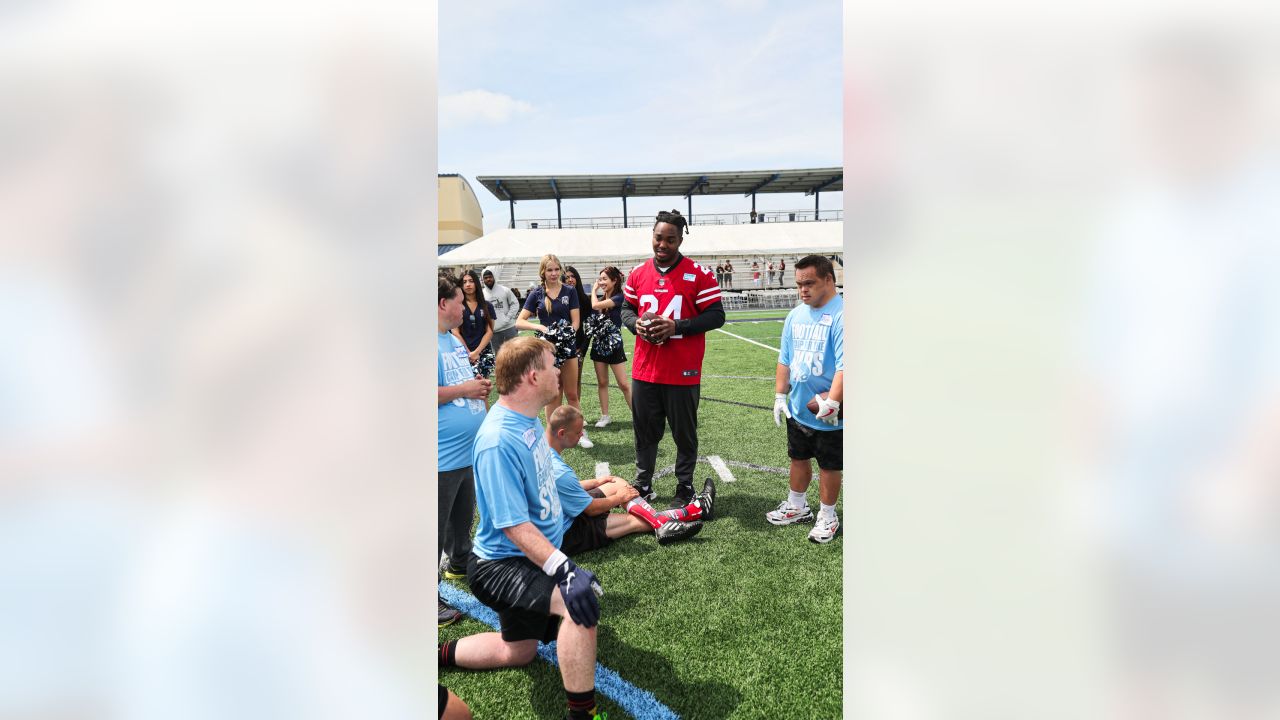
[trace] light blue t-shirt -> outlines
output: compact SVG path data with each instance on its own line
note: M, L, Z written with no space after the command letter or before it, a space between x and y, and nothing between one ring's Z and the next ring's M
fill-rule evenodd
M835 373L844 370L843 349L843 298L838 293L822 307L815 308L802 304L792 310L784 322L778 363L790 369L789 409L794 420L803 426L822 431L842 430L843 421L833 426L819 420L805 406L819 392L830 391Z
M522 556L522 552L501 530L530 521L554 546L560 547L565 529L564 517L557 485L553 460L555 453L547 443L539 420L496 405L487 414L475 439L474 471L479 522L472 549L478 557L488 560Z
M478 399L459 398L439 406L438 429L438 471L456 470L470 466L472 462L472 446L478 429L485 416L485 402ZM462 384L474 378L475 374L470 364L465 346L452 333L439 333L438 338L438 387L444 387Z
M583 513L593 499L582 487L578 477L571 467L567 465L559 454L553 450L552 455L553 470L560 499L562 510L565 516L564 526L566 530L578 516Z

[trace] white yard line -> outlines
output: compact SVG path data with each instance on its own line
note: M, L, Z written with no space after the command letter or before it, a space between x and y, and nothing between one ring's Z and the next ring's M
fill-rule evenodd
M780 348L775 348L741 336L726 331L721 328L717 328L717 331L730 336L775 352L780 352Z
M735 478L721 457L717 455L712 455L707 457L707 460L723 482L734 482Z

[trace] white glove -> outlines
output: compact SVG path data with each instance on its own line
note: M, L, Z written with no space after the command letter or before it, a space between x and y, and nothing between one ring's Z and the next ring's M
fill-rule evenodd
M782 426L781 418L784 413L789 420L792 417L787 406L787 402L788 396L784 393L776 393L773 414L775 421L775 425Z
M815 415L817 419L833 426L839 424L839 411L841 406L840 402L830 398L824 399L819 396L815 396L819 406Z

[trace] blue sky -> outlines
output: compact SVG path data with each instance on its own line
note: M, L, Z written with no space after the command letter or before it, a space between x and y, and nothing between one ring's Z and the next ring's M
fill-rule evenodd
M837 0L779 2L772 0L707 0L695 3L512 2L501 0L470 3L447 0L439 6L439 169L465 175L481 200L487 232L507 225L508 207L475 181L477 175L677 172L782 169L841 165L841 3ZM563 201L564 217L621 215L620 199ZM694 212L749 212L750 197L694 197ZM811 195L757 195L757 210L813 209ZM684 198L629 198L629 213L651 215L660 209L687 208ZM517 202L516 218L555 218L555 201ZM822 193L822 209L841 208L842 192Z

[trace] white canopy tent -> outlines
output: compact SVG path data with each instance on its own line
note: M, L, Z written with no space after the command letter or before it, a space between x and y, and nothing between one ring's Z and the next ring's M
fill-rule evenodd
M441 266L481 266L495 263L536 262L547 253L556 255L564 262L599 260L642 259L652 255L651 227L623 229L501 229L482 236L461 247L439 256ZM787 254L791 255L818 254L826 255L843 252L843 221L824 222L785 222L754 224L692 226L688 231L681 246L682 254L696 259L727 256Z

